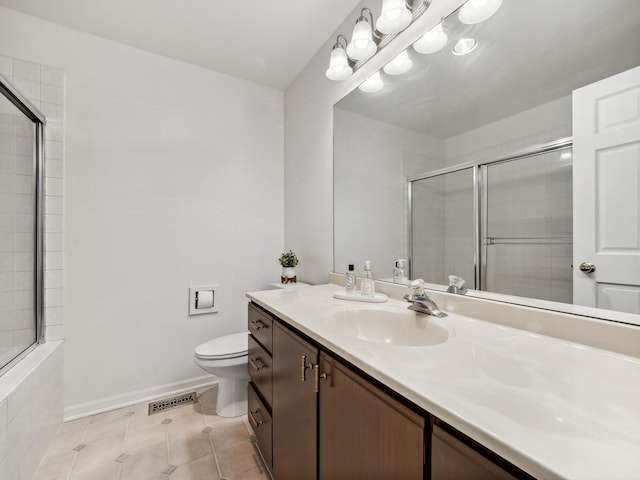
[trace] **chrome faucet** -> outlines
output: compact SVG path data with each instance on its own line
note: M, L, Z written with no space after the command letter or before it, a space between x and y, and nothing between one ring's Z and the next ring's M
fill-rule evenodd
M409 286L411 293L404 296L405 299L413 304L407 308L409 309L418 312L427 314L442 318L447 316L447 314L441 311L433 300L429 297L427 295L424 288L424 282L422 279L418 279L411 282Z

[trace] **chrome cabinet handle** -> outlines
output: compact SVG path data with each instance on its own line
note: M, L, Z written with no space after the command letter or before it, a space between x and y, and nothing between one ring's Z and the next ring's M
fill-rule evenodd
M249 364L257 371L261 370L261 369L266 367L266 365L261 361L259 357L253 359L250 357L248 357Z
M320 369L319 365L316 364L314 367L315 378L314 385L315 392L318 393L319 391L319 380L322 379L328 379L329 375L326 373L319 374L319 369Z
M596 270L596 268L595 264L587 262L582 262L579 266L580 271L587 274L592 273Z
M301 381L304 382L306 381L306 370L309 369L313 368L313 364L311 362L307 363L306 360L306 355L301 355Z
M265 421L256 419L255 414L256 414L260 411L256 410L254 411L250 410L249 413L249 417L250 421L254 428L258 428L261 425L265 423L263 422Z

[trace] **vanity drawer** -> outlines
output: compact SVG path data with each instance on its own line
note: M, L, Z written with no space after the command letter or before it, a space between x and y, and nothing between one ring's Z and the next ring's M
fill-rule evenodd
M272 352L272 341L273 319L270 315L251 303L248 303L248 329L258 342L270 353Z
M272 406L272 356L251 336L249 336L248 351L248 370L254 387L261 395L268 407Z
M248 416L249 422L256 436L256 443L269 470L272 471L272 419L268 411L251 385L248 385Z

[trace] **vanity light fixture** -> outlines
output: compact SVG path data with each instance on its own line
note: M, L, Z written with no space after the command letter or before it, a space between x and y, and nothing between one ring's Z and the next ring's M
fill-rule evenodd
M413 64L411 60L408 56L407 50L405 50L396 57L388 63L383 67L384 72L390 75L400 75L410 70Z
M384 83L382 79L379 71L377 71L361 84L358 88L362 91L366 93L375 93L380 91L384 87Z
M444 32L442 20L440 23L427 32L413 44L414 49L421 54L430 54L435 53L442 49L446 44L448 40L448 35Z
M376 23L377 30L384 34L393 34L398 33L410 25L412 18L412 14L408 7L405 0L383 0L381 14Z
M340 34L339 34L333 47L331 52L329 68L326 70L325 74L327 78L337 81L344 80L353 74L353 70L349 63L346 51L347 43L346 37Z
M367 8L363 8L353 30L352 37L346 49L347 55L352 59L358 61L370 58L377 52L377 45L374 39L374 33L372 29L373 19L371 11Z
M471 38L462 38L455 44L452 50L452 54L460 56L465 55L475 50L478 45L478 43L475 39Z
M461 22L465 24L476 24L488 19L490 17L499 9L502 3L502 0L468 0L462 7L459 12L458 17Z
M364 62L375 55L378 50L390 42L396 34L403 30L419 17L430 7L432 0L414 0L410 4L409 0L382 0L382 13L375 23L375 29L373 29L374 20L371 11L367 8L362 8L353 30L351 42L348 42L345 36L340 34L332 48L329 67L324 75L331 80L339 81L349 78L355 69L359 68ZM397 75L411 68L412 63L404 53L404 60L394 60L396 66L388 66L384 68L385 72L392 71L399 73L390 73Z

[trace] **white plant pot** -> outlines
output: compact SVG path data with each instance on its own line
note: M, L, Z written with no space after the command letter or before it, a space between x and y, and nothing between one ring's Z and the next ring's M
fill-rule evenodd
M297 281L296 268L294 267L282 267L281 279L281 283L285 284L288 283L296 283Z

